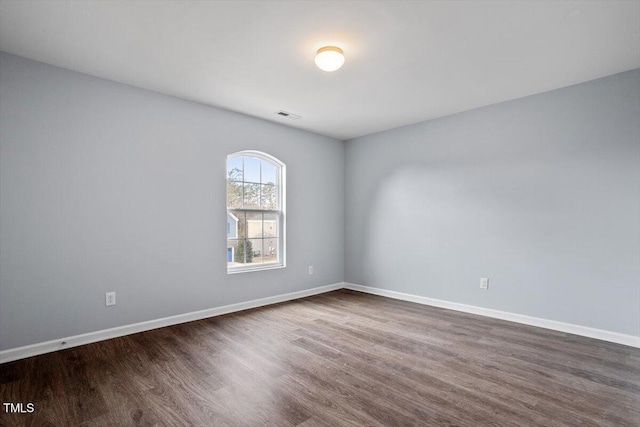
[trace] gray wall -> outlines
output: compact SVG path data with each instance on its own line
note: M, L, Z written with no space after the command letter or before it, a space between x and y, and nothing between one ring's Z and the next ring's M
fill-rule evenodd
M348 141L345 145L336 140L0 53L0 350L9 348L324 285L346 280L355 283L637 335L640 331L640 74L638 70L542 94ZM265 151L287 163L288 256L286 269L226 275L224 165L226 154L244 149ZM117 291L118 305L104 307L104 291ZM479 290L479 277L490 277L490 291ZM307 265L315 266L315 275L307 275Z
M0 350L87 332L325 285L343 281L344 263L344 149L340 141L229 112L42 64L7 54L0 54ZM287 269L226 275L225 155L243 149L262 150L278 158L287 164ZM104 292L117 291L117 306L106 308ZM307 275L307 265L314 265L315 275Z
M640 70L635 70L591 82L348 141L346 145L346 240L345 281L354 283L640 336ZM479 290L479 277L490 278L489 291Z

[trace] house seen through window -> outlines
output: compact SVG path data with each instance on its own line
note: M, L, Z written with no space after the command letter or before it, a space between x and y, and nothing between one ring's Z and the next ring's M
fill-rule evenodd
M284 164L275 158L264 153L253 151L243 151L227 156L227 269L228 273L257 270L284 266Z

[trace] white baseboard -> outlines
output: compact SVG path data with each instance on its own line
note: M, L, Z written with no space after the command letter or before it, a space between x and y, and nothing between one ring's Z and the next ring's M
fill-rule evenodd
M113 328L87 333L0 351L0 364L33 356L113 338L131 334L192 321L264 306L297 299L340 289L344 287L344 282L335 284L263 298L219 307L172 316Z
M193 312L113 328L82 334L0 351L0 364L37 355L145 331L240 311L297 299L328 292L343 288L396 299L499 319L579 335L634 347L640 348L640 337L572 324L469 305L349 283L338 283L284 294Z
M602 340L625 345L633 347L640 348L640 337L636 336L623 334L605 330L588 327L508 312L425 297L388 290L349 283L345 283L344 287L348 289L391 298L442 308L494 318L573 334Z

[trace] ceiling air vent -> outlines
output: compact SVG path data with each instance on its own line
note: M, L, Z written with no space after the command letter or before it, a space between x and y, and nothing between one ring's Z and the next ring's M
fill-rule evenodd
M298 120L302 118L301 116L284 111L280 110L281 111L276 112L277 115L288 118L294 120Z

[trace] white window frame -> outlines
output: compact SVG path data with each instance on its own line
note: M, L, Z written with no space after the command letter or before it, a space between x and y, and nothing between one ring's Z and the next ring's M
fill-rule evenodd
M264 152L253 150L244 150L227 155L225 162L225 200L227 212L242 210L248 212L261 212L266 213L275 212L279 213L279 234L278 238L279 252L279 262L275 263L235 266L230 266L227 262L227 274L233 274L260 271L286 268L286 167L284 163L278 159ZM278 198L280 209L276 210L233 208L229 208L227 197L227 183L228 177L227 172L229 159L242 156L253 157L274 164L279 172ZM225 249L225 261L228 252ZM228 249L228 238L226 240ZM243 175L243 183L245 182Z

